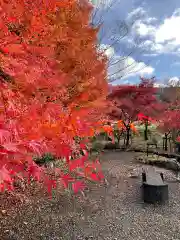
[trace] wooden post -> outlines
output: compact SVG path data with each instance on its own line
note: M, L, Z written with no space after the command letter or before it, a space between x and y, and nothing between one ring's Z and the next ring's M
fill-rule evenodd
M142 181L145 182L146 182L146 174L143 170L142 175Z
M163 181L164 181L164 176L162 172L161 171L160 175Z

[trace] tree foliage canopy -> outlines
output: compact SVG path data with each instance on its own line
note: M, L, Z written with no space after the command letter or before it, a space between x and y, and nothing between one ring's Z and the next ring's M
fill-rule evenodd
M98 180L98 162L89 163L87 154L70 162L70 156L79 149L84 149L89 136L91 136L97 110L102 107L107 92L106 69L106 58L96 52L97 29L90 27L88 23L92 8L87 1L69 0L68 2L52 0L48 1L41 0L35 1L15 0L11 2L2 0L0 6L0 24L1 28L0 65L1 70L0 79L0 102L1 106L0 119L0 177L1 191L5 188L12 189L14 178L32 177L53 187L54 181L46 177L46 170L35 163L32 158L35 155L41 155L49 151L58 158L65 159L70 172L66 175L59 169L54 169L59 176L59 180L66 188L69 182L73 182L74 189L83 187L83 182L78 182L72 173L82 177ZM83 140L77 142L74 137L78 137Z

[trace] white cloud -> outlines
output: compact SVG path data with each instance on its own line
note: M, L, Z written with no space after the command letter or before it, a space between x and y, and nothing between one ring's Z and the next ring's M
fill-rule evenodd
M155 51L156 52L163 52L165 49L166 48L162 46L164 45L157 43L153 45L151 45L151 50Z
M151 41L153 40L148 40L144 41L144 45L143 43L145 49L147 49L145 50L150 52L145 54L143 55L145 56L156 56L159 54L156 52L161 52L163 50L163 46L160 44L155 44Z
M139 7L133 10L133 11L128 14L127 20L131 20L135 18L137 18L137 17L142 19L142 16L143 18L146 14L146 11L141 7Z
M180 14L179 16L175 15L172 15L172 17L165 19L163 24L161 25L160 25L155 34L155 42L160 43L165 43L163 42L168 41L170 42L174 45L180 45L180 31L178 30L178 26L180 26Z
M135 75L139 74L142 75L149 75L153 73L154 72L154 68L153 68L150 66L146 66L144 62L137 62L131 57L129 57L127 61L127 65L130 66L132 65L133 66L131 70L132 70L132 74L136 72L138 73L136 74Z
M155 32L155 28L154 26L143 23L140 21L137 23L136 23L135 27L134 27L137 33L141 35L142 36L153 35Z
M150 24L151 22L151 24L156 22L157 20L158 19L154 17L150 17L145 19L144 20L145 23Z
M103 53L108 57L109 61L108 74L109 80L123 79L127 79L129 77L141 75L139 76L147 76L152 75L155 69L151 66L147 66L144 62L139 62L135 61L135 59L131 57L120 56L115 54L114 48L109 46L110 45L101 44L99 48L99 51Z
M180 9L179 7L172 15L172 16L165 19L162 24L156 26L152 23L156 21L156 19L155 18L151 18L146 14L145 13L144 18L136 22L133 28L134 32L142 37L148 37L151 39L146 42L149 43L144 47L148 47L148 51L149 50L156 53L167 53L180 54L180 30L179 32L178 28L180 25Z
M135 21L135 22L139 20L140 20L146 23L151 23L156 21L158 20L154 17L148 17L148 15L146 11L141 7L139 7L133 10L133 11L129 13L126 20L129 21Z
M127 67L127 69L125 69L125 73L123 79L130 77L137 76L138 76L138 75L142 77L145 76L147 77L152 75L153 74L155 70L152 66L148 66L143 62L137 62L132 58L131 57L127 60L130 62L126 65ZM132 63L132 68L131 66Z
M115 52L114 53L114 48L111 47L107 45L103 44L101 44L99 50L101 52L102 52L109 58L113 56Z
M180 78L179 78L175 76L176 77L173 77L169 79L164 83L158 83L158 82L154 84L154 87L159 88L170 87L168 86L175 87L179 87L180 85Z
M111 47L108 48L108 45L106 45L102 44L100 48L102 52L105 49L109 49L104 52L110 60L108 70L108 75L110 80L118 79L123 78L121 79L126 79L126 78L139 75L143 76L147 76L152 75L155 69L151 66L147 66L144 62L137 62L134 58L130 57L127 57L116 55L113 48Z
M143 54L143 56L148 57L155 57L159 55L156 53L148 53L146 54L147 53Z
M168 82L168 86L174 86L172 87L179 86L180 86L180 79L177 77L173 77L169 79Z

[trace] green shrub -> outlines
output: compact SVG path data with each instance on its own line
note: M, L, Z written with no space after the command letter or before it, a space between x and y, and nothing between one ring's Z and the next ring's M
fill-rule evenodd
M101 152L104 148L104 144L103 143L98 141L94 141L92 144L90 151L91 152L97 152L97 153Z
M35 162L39 165L43 165L44 164L45 165L49 163L50 162L55 161L56 157L55 159L55 155L54 157L51 153L46 153L44 154L40 157L34 157Z

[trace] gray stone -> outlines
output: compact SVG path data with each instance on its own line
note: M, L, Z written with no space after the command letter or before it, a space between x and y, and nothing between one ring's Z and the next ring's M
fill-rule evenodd
M133 170L129 175L130 178L139 178L139 170L135 168L134 170L133 168Z
M166 168L174 171L178 171L176 172L180 171L180 163L177 162L176 159L167 159L166 163L165 161Z

